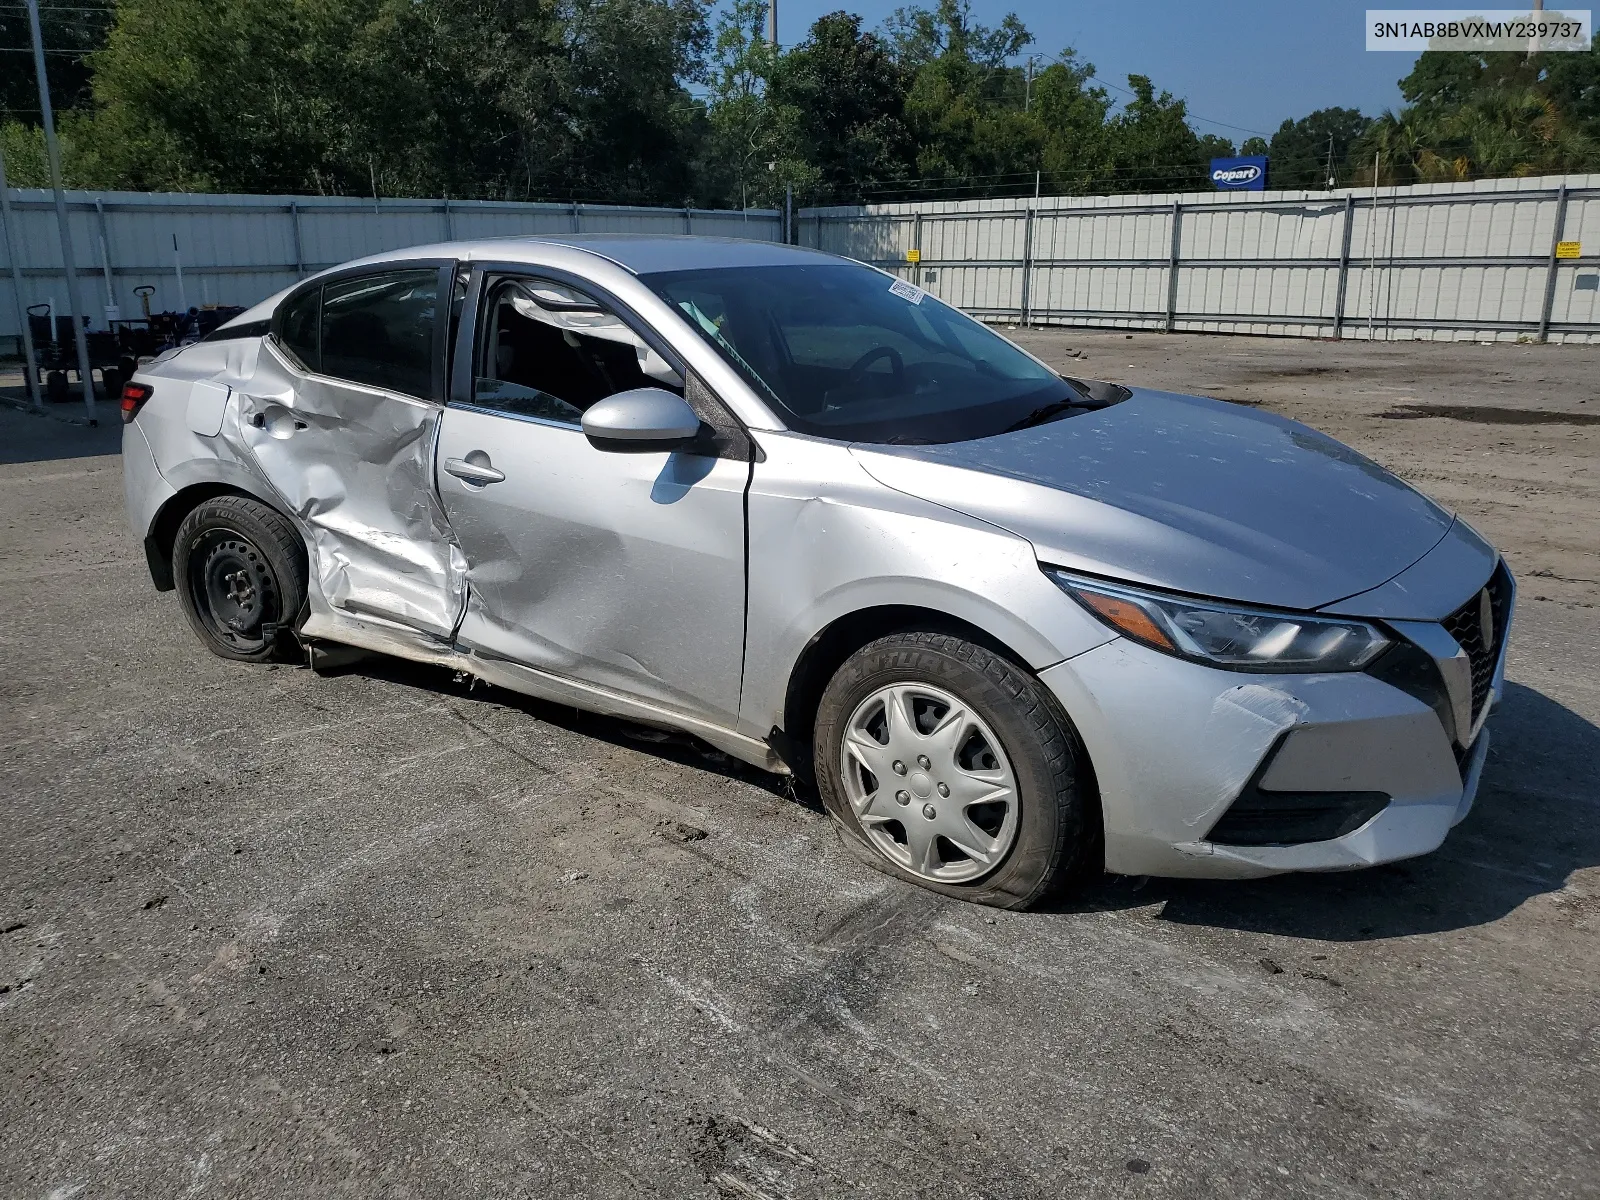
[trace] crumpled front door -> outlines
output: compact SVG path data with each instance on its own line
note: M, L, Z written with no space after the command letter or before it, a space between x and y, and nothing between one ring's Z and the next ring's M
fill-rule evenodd
M363 386L293 372L269 343L263 348L254 378L240 394L237 433L244 449L283 500L284 507L308 532L311 545L311 606L335 613L399 624L443 640L451 638L465 606L466 566L440 505L433 481L434 450L442 410L438 405Z

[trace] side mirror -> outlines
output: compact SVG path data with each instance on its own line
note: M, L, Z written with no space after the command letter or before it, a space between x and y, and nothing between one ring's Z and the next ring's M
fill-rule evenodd
M583 414L581 428L596 449L625 452L656 451L675 448L695 439L700 433L701 421L683 398L662 388L644 387L618 393L594 403Z

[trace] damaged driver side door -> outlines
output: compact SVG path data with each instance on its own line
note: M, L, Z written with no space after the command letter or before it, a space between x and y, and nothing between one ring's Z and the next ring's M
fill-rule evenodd
M442 406L455 263L397 263L324 277L281 304L250 387L240 395L239 430L247 451L310 538L312 617L341 617L419 631L432 639L449 640L465 604L465 565L434 490L432 465Z

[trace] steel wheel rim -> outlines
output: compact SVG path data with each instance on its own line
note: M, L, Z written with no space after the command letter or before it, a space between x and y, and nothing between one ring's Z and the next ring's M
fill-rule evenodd
M279 623L281 603L276 577L259 547L233 529L220 528L207 531L191 550L189 578L190 595L207 628L221 641L240 653L254 653L267 645L264 626Z
M841 774L845 794L857 820L873 847L903 870L928 881L954 884L971 882L997 867L1014 844L1020 811L1015 774L996 734L969 706L945 690L922 683L901 683L879 688L855 707L841 736Z

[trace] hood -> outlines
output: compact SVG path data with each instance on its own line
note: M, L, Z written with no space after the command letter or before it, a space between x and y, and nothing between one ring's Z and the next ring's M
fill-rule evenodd
M1449 531L1453 516L1376 464L1316 430L1278 416L1213 400L1136 389L1124 402L1029 429L966 442L923 446L852 446L852 453L879 483L1004 528L1032 542L1042 562L1175 591L1266 605L1310 610L1379 586L1422 558Z

